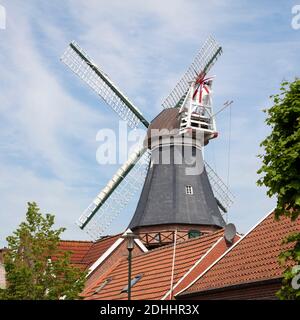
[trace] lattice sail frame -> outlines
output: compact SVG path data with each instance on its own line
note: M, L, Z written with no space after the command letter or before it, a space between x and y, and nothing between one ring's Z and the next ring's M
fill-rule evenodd
M60 60L66 65L79 77L93 89L122 119L126 121L131 128L135 128L142 122L147 128L149 124L140 111L120 90L110 79L92 60L76 42L72 42L67 48Z
M98 209L92 219L85 227L85 231L89 234L92 239L96 240L105 235L104 233L114 220L120 213L133 197L135 193L139 191L142 187L147 173L151 156L150 150L146 150L135 164L130 171L122 181L103 203L99 210ZM77 223L82 229L82 222L84 218L81 216Z
M193 62L183 76L169 95L162 104L164 109L173 107L177 106L179 102L186 94L190 86L192 81L201 73L207 74L218 58L222 52L222 48L215 40L211 35L205 42L198 53Z
M218 205L221 205L221 209L226 213L233 203L234 201L234 197L228 187L223 181L216 173L208 164L205 160L205 166L209 180L213 190L214 195L218 203Z

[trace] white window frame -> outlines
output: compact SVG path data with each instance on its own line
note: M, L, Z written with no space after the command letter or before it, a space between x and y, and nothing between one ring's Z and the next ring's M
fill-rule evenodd
M193 189L194 188L190 185L186 185L185 187L185 191L187 195L193 195L194 194Z

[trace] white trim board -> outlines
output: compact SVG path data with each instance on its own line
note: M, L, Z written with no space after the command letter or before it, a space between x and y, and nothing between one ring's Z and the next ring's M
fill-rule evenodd
M193 265L178 281L173 288L173 291L188 275L189 274L193 271L200 262L209 254L222 239L224 239L223 236L219 238L206 253L199 258L197 262L193 264ZM161 300L165 300L171 292L171 289L169 289L165 295L161 298Z
M115 249L121 245L125 239L120 236L120 238L115 241L99 258L95 261L89 269L87 276L87 277L104 261L107 257L111 255L111 254ZM134 239L135 242L143 252L148 252L148 250L144 245L139 239ZM127 231L130 230L129 228Z

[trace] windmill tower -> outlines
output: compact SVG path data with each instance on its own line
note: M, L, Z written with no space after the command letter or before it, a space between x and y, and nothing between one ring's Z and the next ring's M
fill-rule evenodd
M85 229L96 239L104 235L106 229L127 204L134 193L143 186L142 192L135 212L128 226L139 234L148 247L160 245L174 241L174 230L183 238L209 232L225 226L225 222L219 209L225 212L232 201L229 191L225 185L209 166L203 162L202 151L209 141L217 137L217 133L211 98L213 77L207 77L208 72L221 54L223 49L210 36L206 41L189 68L162 105L163 109L150 123L146 120L138 108L123 94L109 78L76 43L72 42L67 49L61 59L69 68L93 89L132 128L142 125L148 129L143 145L132 154L83 213L78 222L80 228Z

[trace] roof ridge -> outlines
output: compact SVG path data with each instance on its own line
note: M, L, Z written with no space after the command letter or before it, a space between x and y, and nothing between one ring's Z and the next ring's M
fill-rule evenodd
M119 234L111 235L103 236L103 237L94 241L92 240L70 240L60 239L60 242L72 242L89 243L95 244L104 240L109 239L123 234L121 233L117 233Z
M103 237L94 241L93 240L93 244L95 244L105 240L110 239L114 237L116 237L121 235L124 233L117 233L119 234L111 235L103 236Z
M96 240L98 241L92 242L92 244L83 257L82 257L81 261L85 261L84 260L92 250L96 244L100 243L102 241L110 239L119 235L118 233L117 235L113 236L108 236L104 238L100 239Z
M94 242L90 240L68 240L60 239L59 243L60 242L75 242L79 243L77 242L84 243L92 243L93 245Z
M110 267L112 268L109 268L97 278L97 285L101 283L106 279L107 279L112 272L120 265L122 261L125 257L121 257ZM84 288L83 292L86 293L82 296L89 296L94 294L88 294L88 292L92 290L95 286L94 282L92 281L90 285L86 288Z

